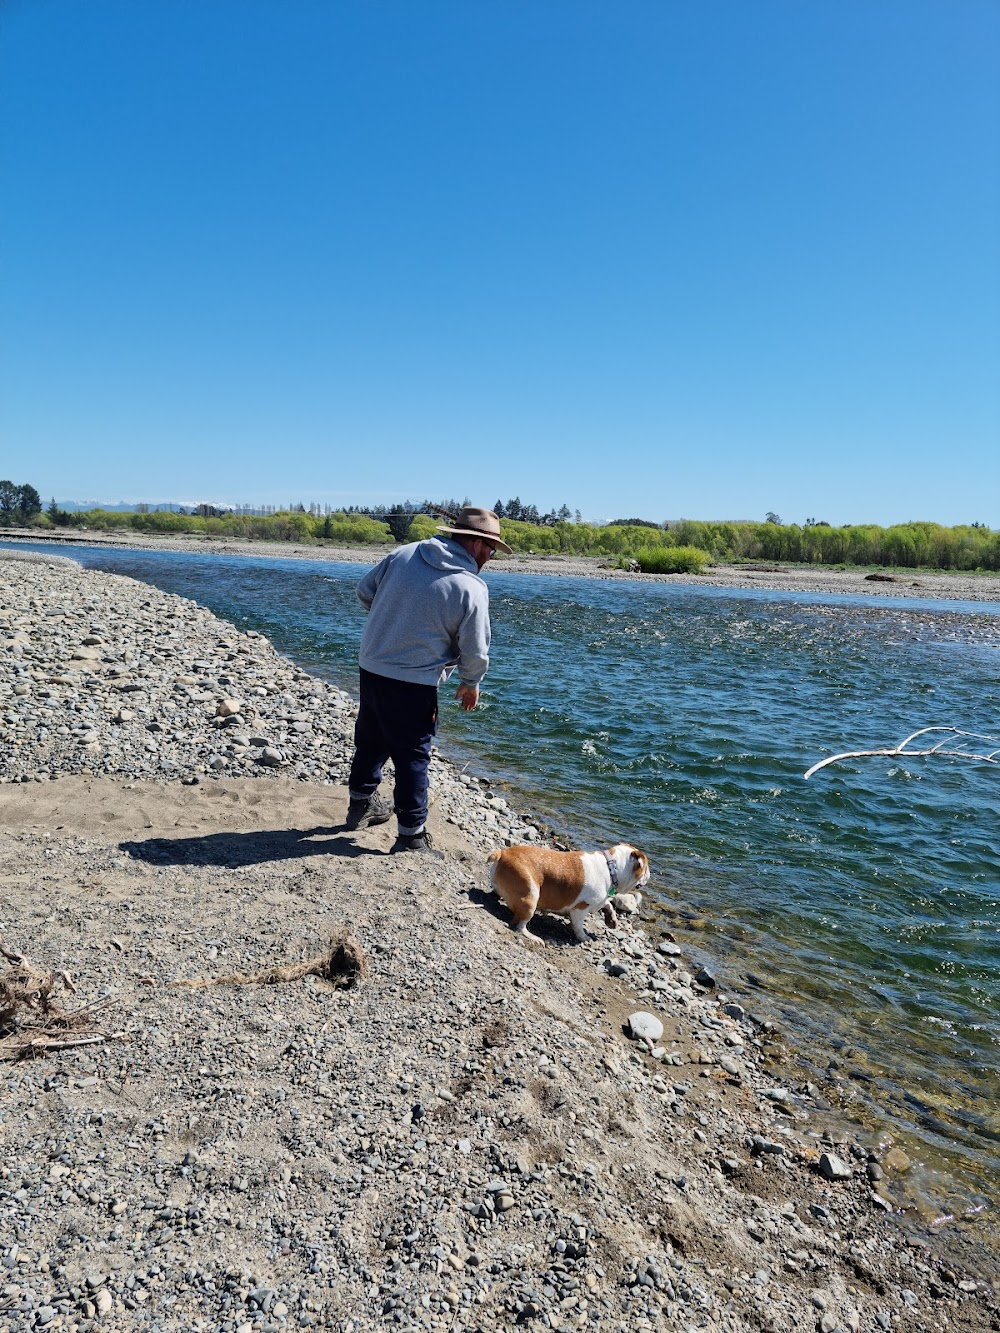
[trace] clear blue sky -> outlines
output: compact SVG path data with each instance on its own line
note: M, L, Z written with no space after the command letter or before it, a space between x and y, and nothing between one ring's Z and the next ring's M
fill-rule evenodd
M749 517L885 523L916 518L1000 525L1000 5L990 0L323 0L7 0L0 8L0 475L62 499L366 503L456 495L579 508L587 518Z

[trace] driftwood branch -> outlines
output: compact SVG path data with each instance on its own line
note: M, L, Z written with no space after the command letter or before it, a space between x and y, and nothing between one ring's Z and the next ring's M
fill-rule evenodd
M101 1002L72 1010L61 1009L53 993L59 987L75 995L76 988L65 969L44 970L34 966L26 956L11 948L4 939L0 939L0 956L13 965L0 973L0 1063L67 1047L103 1042L107 1038L93 1028L93 1013L107 1002Z
M811 766L804 774L805 781L819 770L840 760L867 757L894 757L909 758L937 756L957 758L994 764L1000 763L1000 746L987 753L979 753L963 748L947 748L955 738L966 738L970 740L984 741L991 745L997 744L997 738L964 731L952 727L940 726L929 726L916 731L894 747L844 752L829 757ZM932 732L944 732L942 738L927 748L914 750L905 748L919 737Z
M32 1038L21 1044L32 1052L38 1052L76 1047L93 1044L103 1043L106 1039L105 1034L92 1034L72 1037L42 1036Z
M8 961L18 966L24 965L26 961L25 956L10 949L2 938L0 938L0 954Z

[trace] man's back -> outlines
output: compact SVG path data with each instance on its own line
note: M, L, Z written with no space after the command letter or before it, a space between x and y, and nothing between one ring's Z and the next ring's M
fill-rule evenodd
M440 685L458 664L461 682L476 686L487 672L490 638L487 586L478 573L475 559L458 543L437 537L397 548L362 579L357 588L358 599L370 611L361 642L360 667L375 674L419 684Z

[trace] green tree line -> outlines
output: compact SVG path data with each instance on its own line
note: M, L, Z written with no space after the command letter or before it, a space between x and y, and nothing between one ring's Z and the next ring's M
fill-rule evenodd
M102 531L123 530L156 535L185 534L276 541L308 542L318 539L351 544L391 543L393 539L388 524L359 513L332 513L323 517L296 510L279 511L268 515L253 515L229 512L214 516L166 511L135 513L97 509L70 513L50 507L46 513L38 516L33 526L70 528Z
M594 555L637 561L641 566L665 568L683 551L703 552L706 561L757 561L889 567L1000 571L1000 533L980 523L948 527L931 522L914 522L892 526L864 525L833 527L825 523L785 524L778 522L706 522L686 520L663 527L644 521L619 520L602 526L547 516L541 523L501 517L501 531L506 542L518 553ZM206 516L202 513L91 511L66 513L52 502L44 513L34 488L0 481L0 521L4 526L61 527L95 530L123 529L150 534L190 534L258 540L388 545L435 535L440 518L421 509L455 509L457 501L440 506L407 504L377 511L306 512L301 506L264 515L230 512ZM699 562L685 553L688 566Z
M822 565L852 565L955 570L1000 570L1000 533L981 525L944 526L930 522L914 522L885 528L875 525L839 527L772 523L683 521L666 528L620 523L601 525L559 522L549 527L501 519L503 538L518 552L609 555L639 560L675 548L696 549L711 560L737 563L747 561L789 562Z
M826 565L886 566L911 569L919 567L952 570L1000 570L1000 533L980 524L947 527L927 520L883 527L878 525L846 525L838 528L827 524L735 523L707 523L688 521L671 526L670 535L678 542L704 550L714 558L729 561L760 560Z

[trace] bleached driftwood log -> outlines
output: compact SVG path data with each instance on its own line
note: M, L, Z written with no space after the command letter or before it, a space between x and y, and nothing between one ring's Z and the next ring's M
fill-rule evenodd
M845 752L831 756L811 766L804 774L805 780L824 767L845 759L879 756L909 758L936 756L944 756L995 764L1000 763L1000 747L984 754L961 748L945 748L953 738L966 738L970 740L985 741L989 745L998 745L997 738L964 731L952 727L930 726L914 732L895 747ZM905 748L919 737L932 732L945 732L945 736L927 748L914 750Z

